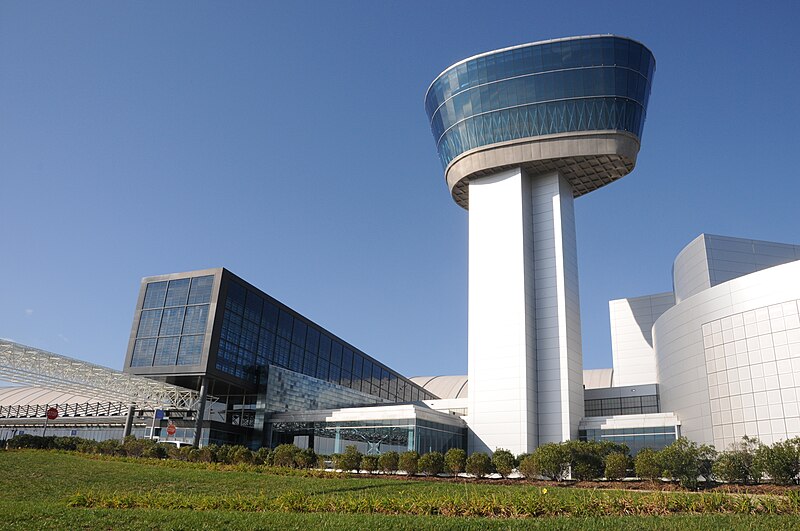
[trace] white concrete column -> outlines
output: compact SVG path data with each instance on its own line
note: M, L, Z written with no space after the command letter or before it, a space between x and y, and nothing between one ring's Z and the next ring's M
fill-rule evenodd
M531 451L540 443L577 437L578 423L583 414L582 368L574 222L571 186L556 173L530 178L522 169L514 169L471 180L470 185L469 243L469 399L470 451L493 451L499 447L518 453Z

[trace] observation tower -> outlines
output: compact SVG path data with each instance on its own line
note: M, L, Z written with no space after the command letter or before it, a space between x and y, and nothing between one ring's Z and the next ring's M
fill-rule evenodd
M633 170L639 150L655 66L654 56L644 45L630 39L611 35L594 35L536 42L476 55L450 66L433 81L425 95L425 105L449 189L455 202L469 211L469 304L468 351L470 451L492 451L500 447L516 453L529 452L542 444L577 438L578 424L583 415L582 363L576 241L573 199L617 180Z

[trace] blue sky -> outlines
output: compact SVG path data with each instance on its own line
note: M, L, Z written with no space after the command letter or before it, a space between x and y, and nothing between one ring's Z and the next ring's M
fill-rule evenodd
M630 2L196 2L0 2L0 294L0 337L121 369L141 276L224 266L405 375L466 373L467 273L467 214L450 199L423 108L423 95L431 80L449 65L472 54L526 42L580 34L615 33L638 39L655 52L657 69L638 165L629 177L575 201L585 367L611 366L607 300L671 290L671 264L678 251L701 232L800 243L796 158L800 145L800 71L797 67L796 25L800 12L797 2Z

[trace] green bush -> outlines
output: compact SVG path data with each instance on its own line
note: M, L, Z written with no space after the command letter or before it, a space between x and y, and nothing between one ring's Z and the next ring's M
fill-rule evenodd
M230 460L231 464L253 464L255 459L255 454L248 448L241 445L237 445L232 448L230 455Z
M398 452L394 451L390 451L383 454L379 456L379 467L383 472L388 473L394 473L398 470L399 456Z
M756 453L760 444L757 438L752 438L745 436L741 442L732 444L728 449L719 455L712 468L712 472L715 477L727 482L747 484L758 481L761 475L756 466Z
M363 455L361 462L361 469L371 474L375 472L378 468L378 464L379 458L377 455Z
M335 467L344 471L359 471L361 467L362 455L354 445L349 445L345 447L345 452L334 456L334 465Z
M101 441L96 444L95 448L97 452L102 455L109 455L113 456L126 455L122 445L119 440L113 439L106 439L108 440Z
M420 471L427 475L436 476L444 471L444 456L440 452L434 451L425 454L421 456L418 462L418 467Z
M273 452L272 459L272 465L280 467L296 467L296 456L300 453L300 449L293 444L282 444L277 446Z
M497 448L492 456L492 464L495 470L504 477L509 476L515 467L515 459L513 454L509 451L504 449Z
M451 448L445 453L444 460L445 458L446 469L452 474L456 475L465 471L466 463L466 451L460 448Z
M777 442L770 446L761 445L755 452L755 466L757 470L767 475L774 483L783 485L792 483L796 481L800 472L800 438L796 438L784 441Z
M539 474L537 466L536 461L532 454L528 454L523 457L520 462L518 466L519 472L527 479L533 480L539 476Z
M256 451L255 456L255 462L261 465L272 466L273 462L273 453L271 449L267 447L261 447Z
M466 461L466 472L480 478L489 474L492 473L492 465L490 457L484 453L476 452L469 456Z
M531 454L528 453L523 453L516 456L514 464L515 468L519 468L520 465L523 460Z
M643 448L636 456L634 460L634 466L636 477L653 481L662 477L664 468L661 463L660 452L649 448Z
M538 447L526 460L530 460L528 467L528 473L525 473L526 477L542 476L554 481L560 481L565 478L569 469L570 455L569 449L565 445L556 443L548 443Z
M698 476L702 476L708 480L711 475L711 469L717 453L711 446L705 445L700 446L684 437L682 437L660 451L660 462L666 476L678 481L682 487L696 490L698 485Z
M398 469L406 472L410 477L416 474L418 470L418 462L420 458L419 454L415 451L406 451L399 455Z
M605 477L609 480L618 480L626 477L629 462L629 458L625 455L621 453L610 453L605 460Z
M581 441L573 440L562 443L569 454L569 462L573 478L580 480L596 480L605 475L605 460L610 454L618 453L624 456L628 454L628 446L608 442L588 441Z
M313 448L307 448L302 450L301 450L296 454L294 459L295 463L298 468L312 468L317 466L318 461L318 457Z

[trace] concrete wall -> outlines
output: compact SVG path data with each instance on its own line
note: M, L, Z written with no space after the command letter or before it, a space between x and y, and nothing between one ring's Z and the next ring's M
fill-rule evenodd
M582 367L573 196L570 184L557 173L530 177L520 168L472 180L470 184L469 257L469 414L471 451L493 451L500 446L515 453L530 452L541 443L577 438L577 426L583 414Z
M674 305L674 296L672 292L632 298L613 300L609 302L609 308L614 375L613 386L626 386L653 383L657 381L652 335L652 326L663 313Z
M721 449L745 435L757 437L767 443L800 435L800 412L797 407L800 390L800 319L798 315L800 296L800 260L738 277L695 294L665 312L654 324L653 333L662 411L674 411L681 420L684 435L695 441L714 444Z

